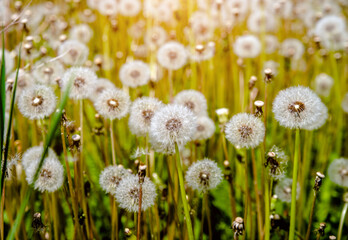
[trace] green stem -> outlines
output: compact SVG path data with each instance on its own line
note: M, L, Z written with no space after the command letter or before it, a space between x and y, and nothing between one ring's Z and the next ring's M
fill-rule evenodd
M180 192L184 208L184 211L185 217L188 233L189 240L194 240L194 238L191 220L189 212L189 208L188 203L186 198L186 194L185 190L183 174L182 168L180 155L179 150L177 143L175 143L176 160L177 170L179 178Z
M297 193L296 189L297 187L298 167L299 162L300 144L300 129L296 129L295 146L294 160L293 171L292 193L291 208L291 214L289 236L289 240L294 240L295 238L296 210L296 197Z
M339 226L338 232L338 236L337 240L341 240L343 227L345 218L347 211L348 207L348 203L347 201L344 205L343 209L342 210Z
M270 193L268 177L266 177L265 192L265 238L263 239L268 240L270 239Z
M306 237L306 238L304 239L309 240L311 229L312 222L313 218L314 211L316 198L317 197L317 193L318 192L314 191L314 196L312 206L310 215L309 222L307 230Z

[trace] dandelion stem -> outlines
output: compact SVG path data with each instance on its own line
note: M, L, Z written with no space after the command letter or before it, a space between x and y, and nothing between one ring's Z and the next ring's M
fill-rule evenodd
M265 190L265 234L265 240L269 240L270 238L270 189L269 184L268 177L266 177ZM272 186L272 183L271 184Z
M259 193L258 184L258 179L256 166L255 157L255 150L253 149L251 150L252 160L252 166L253 176L253 180L255 195L257 210L257 219L259 235L259 239L262 239L262 234L263 236L262 229L263 224L262 222L262 218L261 213L262 215L261 208L260 197ZM266 220L267 222L267 219Z
M139 205L138 216L137 231L137 240L140 240L141 222L141 216L142 200L142 183L140 183L139 192Z
M110 131L111 143L112 157L112 161L113 165L116 165L116 160L115 145L114 135L113 128L113 122L114 121L110 120Z
M344 205L343 209L342 210L339 226L338 232L338 236L337 240L341 240L342 236L343 227L345 219L346 214L348 209L348 203L347 201Z
M191 220L189 212L189 206L186 197L185 187L184 182L182 166L180 154L179 149L177 143L175 143L176 160L177 170L179 178L180 191L183 204L185 217L188 233L189 240L194 240L194 238Z
M297 128L296 131L295 143L295 147L293 171L292 194L291 207L290 225L289 234L289 240L294 240L295 238L296 210L296 194L298 171L299 158L300 148L300 129Z
M317 193L318 192L314 191L314 196L311 210L310 215L309 222L306 234L306 238L304 239L309 240L311 229L312 222L314 213L315 203L317 195Z

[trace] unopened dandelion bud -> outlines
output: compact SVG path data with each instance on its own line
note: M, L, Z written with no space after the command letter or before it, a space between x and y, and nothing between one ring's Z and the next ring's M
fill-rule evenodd
M320 37L316 36L315 35L314 39L313 39L318 50L319 49L321 48L321 43L320 45L321 41Z
M239 217L238 216L232 224L232 228L235 232L234 236L238 239L238 236L243 235L244 229L244 222L243 218Z
M218 117L219 121L219 123L223 125L228 121L229 109L225 108L222 108L218 109L215 111Z
M322 181L325 177L325 175L319 172L316 173L315 184L313 188L315 191L319 191L321 184L322 186Z
M126 237L130 237L132 235L132 231L128 228L125 228L124 232L126 236Z
M146 170L147 166L145 165L140 164L138 172L139 182L139 184L142 184L144 181L144 179L146 175Z
M46 56L47 54L47 48L46 48L42 46L41 48L40 46L40 52L42 56Z
M244 62L242 58L238 58L237 60L237 64L239 67L243 67Z
M198 45L196 45L195 49L200 55L205 49L204 45L200 44Z
M42 222L41 217L41 213L37 212L35 213L34 213L32 221L32 226L33 228L36 232L44 230L45 226Z
M319 228L314 231L317 233L317 235L322 236L326 235L325 234L326 223L323 222L319 224Z
M272 81L273 73L272 74L272 69L268 68L267 67L264 71L265 77L264 79L265 83L270 83Z
M329 240L336 240L337 239L336 236L332 235L330 235L329 238Z
M16 11L20 12L22 9L22 2L20 1L16 1L14 5L14 6L16 10Z
M103 61L101 57L99 56L94 59L94 63L98 68L102 68Z
M263 114L263 112L262 107L264 106L264 102L259 100L258 100L254 102L254 104L256 108L255 114L253 114L257 117L261 117Z
M337 53L334 54L334 57L337 61L341 59L342 58L342 54L337 52Z
M254 88L255 84L256 84L257 78L256 76L251 76L249 82L248 87L250 91L252 88Z

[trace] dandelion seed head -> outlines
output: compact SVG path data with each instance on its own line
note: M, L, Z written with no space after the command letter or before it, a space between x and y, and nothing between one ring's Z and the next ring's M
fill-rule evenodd
M120 182L118 187L117 187L115 196L118 203L120 207L125 209L130 212L139 212L139 191L140 189L139 178L137 175L131 175L126 177ZM154 205L155 200L157 196L156 189L155 185L152 182L148 177L145 177L142 186L142 199L141 210L144 211L150 207Z
M141 2L138 0L121 0L118 5L119 10L118 8L120 14L124 16L132 17L135 16L140 12L141 8Z
M69 40L65 41L59 46L58 51L58 56L61 56L60 60L65 64L68 65L82 65L86 62L88 57L89 51L88 47L84 44L76 40Z
M344 187L348 187L348 159L344 158L338 158L331 162L328 168L328 173L330 180L340 186Z
M159 64L163 67L169 70L175 70L179 69L185 65L187 61L187 54L184 46L178 42L174 41L170 41L162 45L157 52L157 59Z
M130 105L130 96L121 90L116 88L114 89L109 89L102 92L96 99L94 103L94 106L98 113L105 118L112 120L117 119L115 118L120 119L124 117L125 117L128 112Z
M61 163L54 157L46 157L41 169L38 175L38 177L33 187L41 192L53 192L57 190L62 186L64 179L64 169ZM28 169L26 169L26 179L29 184L33 184L35 174L39 165L39 160L29 165Z
M327 116L327 110L326 106L322 103L319 97L311 90L308 87L298 86L288 88L279 92L273 102L273 108L272 110L274 114L276 119L280 125L291 129L296 128L312 130L314 126L319 127L325 123ZM321 125L317 123L319 122L323 123Z
M70 83L71 80L72 82L69 97L76 100L84 99L90 97L91 94L94 88L95 84L97 80L98 79L96 74L90 68L84 67L70 67L64 74L62 78L62 89L66 90Z
M5 68L6 74L9 74L13 69L15 65L14 57L11 54L8 50L4 49ZM0 65L2 62L2 51L0 51ZM1 23L1 18L0 21ZM1 13L0 15L1 17Z
M227 140L231 142L235 147L240 148L254 148L260 144L263 140L265 133L265 127L263 122L258 118L251 114L243 113L235 114L226 125L225 128L225 132Z
M295 60L299 60L302 56L305 50L303 44L300 40L293 38L286 38L281 44L280 50L280 54L284 56L284 57L291 58Z
M80 24L78 25L74 25L70 30L69 35L71 39L79 41L79 42L87 44L89 42L93 35L93 31L89 25L85 24Z
M21 113L26 117L30 119L42 119L50 115L55 111L56 107L56 97L52 89L48 87L41 85L35 85L23 91L19 97L18 102L18 107Z
M345 22L343 18L335 15L327 15L329 16L325 16L318 21L315 26L314 33L317 36L321 39L329 39L336 34L340 33L345 31L346 27Z
M317 75L315 79L315 90L318 94L326 97L329 96L332 86L334 82L331 76L330 76L325 73L321 73Z
M118 13L119 9L119 5L118 1L112 0L100 0L96 3L97 5L97 9L99 10L100 14L107 16L114 16Z
M189 23L191 29L195 39L197 43L198 42L204 42L209 41L212 37L214 33L214 27L212 23L212 20L206 12L200 11L196 11L190 16Z
M188 169L186 173L186 181L190 187L201 192L207 192L207 191L215 188L221 183L223 176L221 169L217 166L217 163L207 158L204 159L196 162L191 165Z
M293 180L289 178L282 178L275 187L274 191L277 196L281 201L290 203L292 198L292 184ZM296 194L296 199L298 199L300 191L300 187L299 183L297 183Z
M193 137L193 140L205 140L211 138L215 131L215 124L213 121L213 120L206 116L201 116L197 118L197 125L195 133Z
M126 86L130 87L135 88L139 86L145 85L149 82L150 78L150 68L147 64L142 61L138 60L136 60L123 64L119 72L119 76L122 83Z
M245 58L253 58L259 55L259 54L261 50L261 44L258 38L252 35L245 35L237 38L233 46L234 52L238 57Z
M134 152L132 153L131 158L132 159L137 159L143 156L151 154L147 151L149 150L145 148L138 148L140 147L136 148Z
M176 104L184 106L191 110L195 115L199 116L203 116L207 115L207 102L205 97L201 92L194 90L183 90L176 95L174 99L174 104Z
M51 85L55 84L56 79L60 78L65 70L64 71L64 67L60 61L50 61L53 59L49 57L46 57L35 63L32 73L36 81L40 84Z
M183 145L192 139L194 133L196 129L196 118L192 111L186 107L175 104L171 104L173 105L168 105L158 110L154 115L151 122L150 129L150 139L154 139L151 141L157 143L165 147L173 147L176 143L179 145Z
M19 69L18 74L17 84L16 95L17 96L21 95L21 92L26 89L29 88L34 85L34 80L33 76L29 73L23 70L24 69ZM16 71L13 71L8 77L6 81L6 90L7 92L11 92L13 89L13 85L15 81L16 77Z
M99 177L99 183L102 188L105 192L110 194L115 195L117 187L118 187L121 180L130 175L130 173L123 166L119 166L113 165L105 168L101 173Z
M90 100L93 101L98 98L98 96L104 92L106 90L112 89L116 89L116 86L109 80L104 78L100 78L94 83L92 92L89 97Z
M35 146L26 150L22 157L22 164L24 168L25 172L30 166L30 165L35 164L35 163L40 161L44 148L41 146ZM55 158L58 162L58 158L55 152L50 148L48 148L48 151L47 156L51 159Z
M149 46L152 49L154 49L164 44L167 39L167 32L162 27L158 26L155 26L151 28L145 36L144 39L145 44Z
M274 16L272 15L267 12L260 10L256 10L258 11L253 11L250 15L247 22L247 27L248 25L249 30L255 33L259 33L262 31L271 32L275 30L276 26L276 22Z
M13 172L17 171L16 170L17 164L20 158L21 158L21 154L19 153L18 153L13 156L10 156L7 161L5 173L5 179L7 180L11 180L13 177ZM1 169L3 169L4 165L4 160L2 160Z
M137 99L133 102L130 110L129 125L130 131L134 134L138 136L146 136L147 133L149 133L151 122L153 117L156 112L157 111L165 105L162 102L155 98L146 97L142 97Z
M278 49L279 45L278 38L276 36L272 35L266 35L265 38L265 51L267 54L271 54L275 52Z
M286 176L285 175L288 161L288 157L282 149L274 145L270 150L269 153L270 155L267 156L267 162L266 162L269 169L269 174L273 179L277 180L281 179Z

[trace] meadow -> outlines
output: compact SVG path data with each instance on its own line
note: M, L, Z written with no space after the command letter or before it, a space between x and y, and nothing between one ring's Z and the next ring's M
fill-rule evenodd
M139 240L192 240L196 239L223 240L290 240L329 239L348 240L348 0L54 0L24 0L20 1L0 0L0 64L0 132L1 140L0 223L0 240L54 239Z

